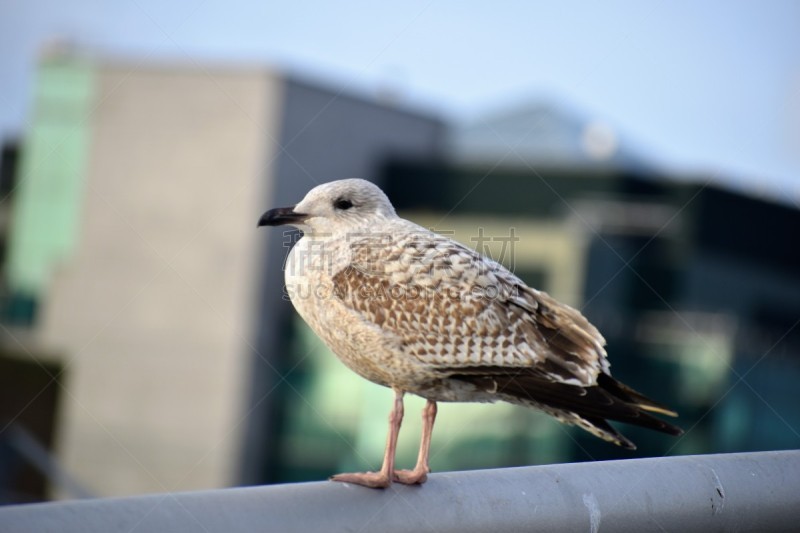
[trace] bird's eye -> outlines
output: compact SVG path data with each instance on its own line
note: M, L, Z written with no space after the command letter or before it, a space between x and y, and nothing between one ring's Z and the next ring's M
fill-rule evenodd
M353 203L349 200L342 198L338 199L334 202L334 207L337 209L345 210L349 209L353 207Z

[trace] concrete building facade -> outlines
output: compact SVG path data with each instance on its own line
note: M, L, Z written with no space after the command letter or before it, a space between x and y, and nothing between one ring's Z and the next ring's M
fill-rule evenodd
M93 493L102 496L222 487L249 481L248 472L259 471L270 426L270 392L280 380L280 328L291 308L281 297L284 253L279 232L256 231L257 217L268 207L294 202L316 184L344 177L372 177L386 155L436 156L443 125L435 118L317 86L268 69L149 66L61 57L43 61L30 141L23 152L23 169L10 248L10 290L32 295L38 302L28 356L58 364L59 403L55 419L55 454L60 464ZM59 100L77 92L81 106L55 134L52 125L59 120ZM58 166L58 158L74 162L68 180L41 170ZM51 243L53 233L68 235Z

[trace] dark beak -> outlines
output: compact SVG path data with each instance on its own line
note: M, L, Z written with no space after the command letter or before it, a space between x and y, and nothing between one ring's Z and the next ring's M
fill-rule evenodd
M263 214L259 220L258 227L265 226L276 226L288 224L296 224L301 222L308 216L305 214L295 212L293 207L285 207L272 209Z

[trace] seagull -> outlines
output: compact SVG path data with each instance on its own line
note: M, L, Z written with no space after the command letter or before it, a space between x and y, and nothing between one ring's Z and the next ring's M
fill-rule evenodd
M342 473L330 479L381 489L393 483L422 484L428 479L431 437L439 402L504 402L539 409L564 423L576 425L602 439L631 450L635 445L608 423L609 419L679 436L683 430L650 414L677 416L675 412L612 378L602 334L577 310L528 285L502 265L453 240L399 217L382 189L363 179L345 179L316 186L295 206L271 209L262 215L257 226L293 225L304 233L287 256L285 267L286 290L298 314L346 366L367 380L394 390L394 404L390 413L388 436L381 469L376 472ZM395 452L403 414L403 399L406 392L426 399L418 458L413 470L395 469Z

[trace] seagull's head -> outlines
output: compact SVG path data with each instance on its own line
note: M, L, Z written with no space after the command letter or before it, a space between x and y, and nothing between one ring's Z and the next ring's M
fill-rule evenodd
M322 184L310 190L302 201L292 207L277 208L269 210L260 218L258 226L293 225L306 233L315 234L335 233L351 230L359 230L375 223L376 219L395 217L395 211L389 200L382 190L372 183L361 179L346 179Z

